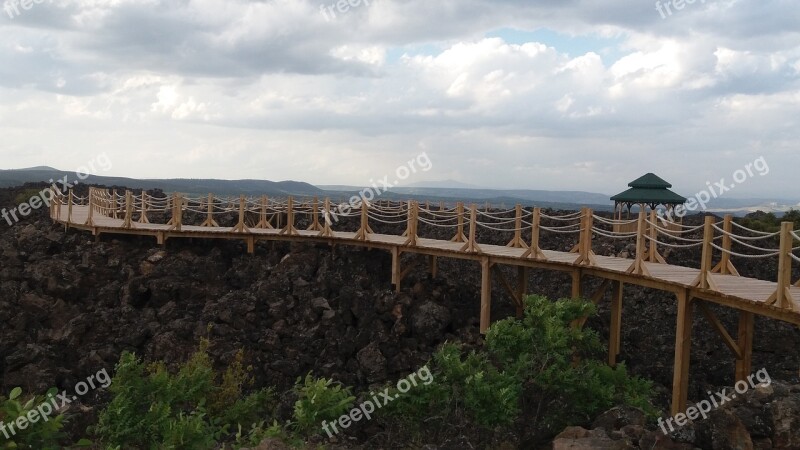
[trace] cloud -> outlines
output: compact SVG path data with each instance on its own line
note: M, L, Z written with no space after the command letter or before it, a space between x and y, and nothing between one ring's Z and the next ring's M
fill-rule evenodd
M763 155L774 169L769 176L742 187L737 196L791 196L799 133L792 119L799 114L800 36L795 30L800 14L792 1L770 0L758 3L727 0L698 2L664 19L650 2L623 0L618 2L482 0L402 1L376 0L328 18L320 11L331 3L296 0L145 0L56 0L39 4L15 17L0 16L0 117L4 136L0 151L5 168L47 164L69 168L104 150L112 157L117 175L148 177L196 177L298 179L321 184L358 184L383 175L425 148L435 167L423 175L429 179L454 179L482 186L615 192L643 173L654 171L689 193Z

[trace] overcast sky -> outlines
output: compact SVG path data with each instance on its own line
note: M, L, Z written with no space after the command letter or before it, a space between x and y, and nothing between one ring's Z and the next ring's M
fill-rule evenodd
M726 196L800 198L797 174L800 170L800 13L797 0L698 0L690 4L649 0L372 0L342 12L329 0L199 0L38 0L34 3L1 0L0 21L0 169L48 165L71 171L106 153L114 166L101 174L147 178L161 177L298 180L319 184L365 184L390 173L424 151L434 167L408 181L451 179L484 187L591 191L614 194L643 173L654 172L673 183L677 191L688 196L723 178L731 185L733 173L762 156L769 166L769 175L754 174Z

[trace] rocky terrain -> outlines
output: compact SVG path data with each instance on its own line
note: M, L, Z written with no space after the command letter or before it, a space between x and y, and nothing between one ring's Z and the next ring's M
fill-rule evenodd
M160 248L151 237L102 236L98 243L92 235L53 224L42 209L14 226L0 223L0 384L3 393L18 385L28 392L43 392L49 387L69 388L104 367L111 372L122 351L132 351L148 360L182 361L195 349L200 337L210 336L212 357L222 367L231 362L238 349L243 349L258 386L275 385L281 393L289 390L299 376L311 371L359 388L401 378L425 364L436 347L448 339L479 347L479 267L475 263L441 259L438 278L431 278L424 259L404 280L402 293L395 293L390 283L391 257L382 251L308 244L258 243L255 255L248 255L242 242L173 239ZM570 429L557 442L581 442L588 438L613 441L628 448L800 448L800 350L800 329L774 320L757 318L753 368L767 368L775 384L756 393L742 405L720 409L709 421L673 437L686 445L659 438L660 446L649 445L658 431L644 429L644 424L633 412L618 420L598 417L593 431ZM672 297L662 292L626 286L621 358L633 373L656 381L658 406L666 410L671 388L676 305ZM734 358L703 317L698 315L693 329L690 398L699 400L733 382ZM556 298L569 295L569 277L551 272L532 270L528 291ZM79 418L71 424L78 431L89 422L108 395L99 389L89 393L72 406ZM742 275L774 280L777 265L747 261L735 261ZM492 319L513 315L513 308L500 283L495 282ZM598 241L594 252L607 255L633 254L630 242ZM569 251L576 237L544 233L541 247ZM588 324L607 339L609 314L605 301ZM666 253L669 262L697 266L700 256L691 250ZM479 241L506 244L511 234L481 230ZM731 310L713 308L734 334L738 316ZM19 189L0 190L0 206L11 206ZM381 430L364 431L359 444L371 449L370 438ZM450 238L449 232L422 228L423 235ZM748 434L742 447L719 444ZM379 232L402 233L402 229L372 226ZM524 436L510 446L524 449ZM588 293L599 280L586 280ZM415 257L408 254L403 261L410 264ZM356 227L353 222L336 229Z

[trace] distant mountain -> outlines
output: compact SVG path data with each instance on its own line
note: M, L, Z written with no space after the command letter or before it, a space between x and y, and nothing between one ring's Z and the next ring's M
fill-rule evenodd
M407 184L402 186L404 188L425 188L448 189L485 189L477 185L473 185L453 180L442 180L440 181L424 181Z
M160 189L167 192L180 192L188 194L206 194L210 192L222 195L235 195L306 196L321 195L325 192L308 183L293 181L276 182L263 180L171 179L139 179L90 175L85 181L80 181L74 172L63 171L47 167L36 168L7 170L0 170L0 187L9 187L16 186L29 182L46 182L62 180L66 176L70 184L78 181L82 184L95 184L109 186L117 186L135 189Z

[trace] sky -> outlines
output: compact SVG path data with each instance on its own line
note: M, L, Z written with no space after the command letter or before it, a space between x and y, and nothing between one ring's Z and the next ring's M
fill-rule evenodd
M401 183L452 180L486 188L576 190L615 194L644 173L653 172L672 183L676 191L688 197L721 180L737 187L728 196L800 199L797 178L800 160L800 9L796 0L671 0L656 2L648 0L348 0L252 0L0 0L0 170L46 165L68 170L85 167L102 155L113 163L101 175L147 178L202 178L296 180L319 184L367 185L424 154L431 161L430 170L418 171ZM769 173L753 171L735 183L732 175L761 158Z

